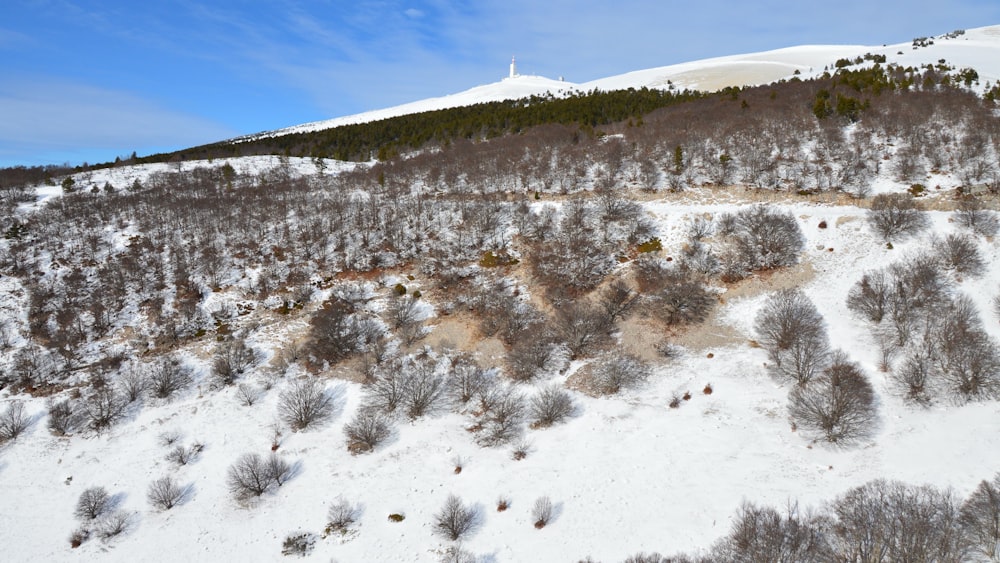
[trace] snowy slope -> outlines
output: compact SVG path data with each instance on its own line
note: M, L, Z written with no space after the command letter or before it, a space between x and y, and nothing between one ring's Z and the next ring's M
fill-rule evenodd
M244 137L239 140L295 133L316 131L344 125L375 121L396 116L475 104L549 94L557 95L576 91L652 88L669 88L714 91L730 86L754 86L791 78L797 71L802 78L819 76L841 58L853 59L868 53L885 55L888 63L896 63L905 67L938 63L941 58L957 68L974 67L980 75L980 87L1000 79L1000 25L971 29L953 39L943 36L934 37L932 45L916 48L910 43L876 46L850 45L804 45L763 52L720 57L631 72L577 84L535 76L517 76L450 95L418 101L389 108L300 125Z

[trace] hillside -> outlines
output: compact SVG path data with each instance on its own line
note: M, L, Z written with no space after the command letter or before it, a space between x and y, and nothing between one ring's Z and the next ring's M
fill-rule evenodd
M858 550L879 542L888 560L990 561L1000 556L1000 541L983 522L1000 511L986 493L1000 487L1000 245L1000 118L987 92L997 78L997 27L977 29L921 47L803 47L654 69L568 88L715 88L731 78L748 87L689 97L594 127L549 122L509 134L458 139L376 161L353 162L282 154L121 165L3 190L0 250L0 437L0 523L12 561L149 560L482 561L620 561L637 553L685 554L676 561L856 560ZM458 95L342 119L337 126L554 90L562 82L520 77ZM333 121L281 130L294 135L326 131ZM842 405L830 424L808 406ZM460 501L450 527L442 516L452 494Z

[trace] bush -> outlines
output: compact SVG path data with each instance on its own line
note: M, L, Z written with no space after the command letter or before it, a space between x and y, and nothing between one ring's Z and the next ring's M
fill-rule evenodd
M276 484L280 486L290 475L291 471L290 465L275 454L270 454L267 459L255 453L248 453L241 456L234 464L230 466L227 475L227 485L231 494L238 500L245 500L255 497L260 497Z
M302 532L292 533L286 536L282 543L282 555L288 556L293 555L304 557L310 553L314 547L316 539L314 534Z
M764 304L755 318L754 327L759 344L768 352L769 359L775 364L771 368L779 377L791 379L801 384L807 383L828 363L828 340L823 319L813 302L798 288L782 290L772 295Z
M91 487L84 490L79 497L74 513L76 517L82 520L95 520L109 509L111 504L111 498L103 487Z
M566 346L560 343L552 331L541 325L535 325L522 333L514 342L506 357L509 376L516 381L529 381L543 374L561 371L566 365L570 352Z
M521 427L525 412L524 396L512 387L498 385L482 392L478 397L482 420L479 425L477 440L483 446L495 446L507 443L519 436L522 431Z
M77 405L69 399L56 402L50 402L48 405L48 419L47 426L52 433L58 436L64 436L73 432L80 424L80 416L77 410Z
M822 556L828 555L822 531L813 521L800 515L796 506L791 504L785 516L770 507L758 507L750 503L744 503L738 510L734 518L730 533L713 547L711 560L723 562L745 562L762 563L784 561L790 562L827 560Z
M477 514L474 508L465 506L457 496L450 494L442 508L434 517L433 526L435 533L451 541L457 541L467 535L476 526Z
M805 239L797 222L791 212L783 211L762 204L747 207L734 214L727 214L720 217L717 230L719 234L728 243L723 262L724 278L731 281L744 278L753 271L770 269L791 265L798 262L798 257L804 246Z
M962 526L965 538L972 550L986 560L997 560L1000 556L1000 474L996 474L992 481L982 481L962 505L960 512L960 522Z
M241 405L248 406L253 406L259 399L261 395L261 390L252 385L245 383L241 383L237 385L236 395L237 399Z
M344 432L347 439L347 448L353 454L365 453L373 450L391 435L392 429L389 418L371 408L364 408L359 410L354 419L344 426Z
M957 224L972 231L980 236L989 237L995 236L1000 228L1000 223L995 212L985 208L980 200L976 199L965 199L960 202L953 216Z
M653 294L647 303L647 307L653 315L669 325L690 324L703 322L708 315L716 301L715 297L701 284L695 281L681 277L676 276L663 289Z
M985 269L985 263L974 240L967 235L957 234L947 234L943 240L936 241L934 246L937 257L946 269L953 270L958 273L971 276L981 276Z
M118 421L125 414L126 402L111 386L105 386L92 392L84 402L84 408L90 428L99 432L108 428Z
M533 428L547 427L563 421L574 413L575 406L570 393L565 390L555 386L543 387L531 400L528 409L528 415Z
M536 529L540 529L546 526L551 520L553 512L553 506L550 498L546 496L537 498L532 508L531 516Z
M153 363L149 368L147 378L148 388L154 397L162 399L168 399L175 393L182 390L191 384L192 380L190 369L185 367L177 360L168 358Z
M327 519L328 517L327 533L334 531L342 533L352 524L356 521L358 517L359 509L343 498L340 498L332 504L328 510Z
M885 271L878 270L864 273L861 280L854 285L849 292L847 300L847 306L849 310L871 322L877 324L881 322L891 308L894 289L892 279Z
M886 240L895 240L908 237L928 228L930 223L923 211L910 195L904 194L879 194L872 198L870 210L867 215L867 220L872 229Z
M231 386L240 375L260 361L260 357L257 351L248 345L241 339L233 339L220 343L217 347L212 366L212 373L215 383L219 386Z
M474 554L465 550L458 546L452 545L447 548L441 555L439 562L442 563L476 563L477 559Z
M872 432L877 421L877 414L874 391L857 364L850 362L844 354L835 352L832 364L807 385L794 388L790 394L789 412L798 426L816 433L828 442L847 443L867 437Z
M175 463L180 466L186 465L195 459L201 451L201 445L196 445L189 448L182 445L177 445L165 456L165 460Z
M109 539L119 535L127 531L132 522L133 514L121 510L117 510L101 518L97 527L97 533L104 539Z
M165 476L151 482L147 490L147 499L151 505L155 508L163 510L168 510L179 504L183 501L185 494L185 489L179 486L174 478L170 476Z
M634 386L648 378L651 372L650 367L637 357L622 353L616 353L595 364L591 377L595 389L602 394L615 394L625 388Z
M313 425L324 422L333 416L335 406L333 397L324 384L315 379L306 379L295 382L279 395L278 406L278 416L293 429L301 430Z
M29 426L30 420L25 412L23 402L19 400L15 400L8 403L6 408L0 415L0 444L17 438Z

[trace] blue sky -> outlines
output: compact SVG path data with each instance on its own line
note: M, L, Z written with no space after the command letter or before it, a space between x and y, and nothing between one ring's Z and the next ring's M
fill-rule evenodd
M809 0L720 1L570 0L482 2L441 0L270 1L158 1L6 0L0 18L0 166L107 161L136 151L141 155L221 140L233 136L366 111L456 92L504 77L511 55L517 55L520 71L581 82L625 72L703 58L806 44L875 44L904 42L914 37L1000 23L1000 3L995 0L909 0L816 2Z

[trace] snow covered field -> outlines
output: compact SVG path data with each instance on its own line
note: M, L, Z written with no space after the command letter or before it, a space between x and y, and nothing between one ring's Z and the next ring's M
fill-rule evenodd
M530 446L525 459L513 460L511 446L489 448L478 446L467 429L471 417L446 410L398 425L394 435L372 453L354 456L347 451L342 427L360 407L362 387L333 377L327 383L335 399L334 417L324 425L299 432L283 430L276 453L294 467L289 481L249 504L235 501L227 489L227 469L243 453L271 454L281 381L252 406L241 405L233 388L210 389L210 343L193 343L184 349L185 360L197 368L194 386L168 401L148 398L106 433L55 437L47 431L44 398L25 398L32 423L21 437L0 447L0 529L6 561L282 561L281 543L290 532L316 534L310 561L436 561L451 543L434 534L431 521L451 493L477 509L480 522L461 544L483 562L618 560L638 551L699 552L727 533L736 508L745 500L782 507L791 500L814 507L876 477L951 488L960 496L1000 471L1000 403L940 401L928 408L905 404L878 366L879 352L866 325L847 310L845 297L862 274L929 248L931 237L960 231L948 211L929 211L933 228L890 249L866 224L864 209L851 205L810 203L801 198L778 204L793 213L806 238L801 285L825 319L832 343L859 362L878 394L878 428L869 441L843 448L812 442L792 428L787 412L788 388L767 374L767 352L752 345L754 317L771 290L799 282L780 273L747 281L724 294L716 318L732 330L707 345L694 340L676 359L660 361L647 383L613 396L597 398L573 392L579 409L566 423L526 432ZM802 47L649 70L577 86L581 89L662 86L713 88L735 78L742 84L818 73L834 59L874 52L905 65L938 60L979 69L982 83L1000 78L1000 27L988 27L912 51L909 44L884 47ZM681 251L690 217L734 212L742 204L709 189L696 188L679 195L646 197L642 205L655 221L667 256ZM407 113L574 87L537 77L520 77L458 95L286 130L311 130ZM106 540L94 537L72 550L67 539L80 524L72 513L82 490L103 485L130 519L125 533ZM988 267L983 275L956 280L956 287L976 302L990 336L1000 339L1000 326L990 304L1000 288L1000 245L995 238L975 238ZM128 186L158 171L194 168L204 162L116 168L77 175L78 186ZM167 511L152 508L145 496L150 481L169 474L189 490L183 503ZM340 497L360 506L357 521L344 533L324 534L329 506ZM305 324L268 324L253 344L275 353ZM10 277L0 279L0 313L24 321L19 286ZM554 516L542 530L533 527L532 504L543 495L553 500ZM203 444L201 453L183 467L164 459L173 446ZM278 156L228 160L236 170L261 170L281 165ZM958 180L944 175L930 184L945 188L924 198L945 200ZM312 159L287 159L295 174L319 173ZM903 191L904 186L883 176L875 180L875 192ZM40 188L38 206L59 197L60 187ZM562 384L586 364L577 362L550 382ZM325 175L363 165L328 162ZM670 409L670 399L689 391L692 398ZM495 510L500 496L510 499L509 510ZM163 434L178 434L175 444L164 445ZM264 366L247 378L264 379Z

